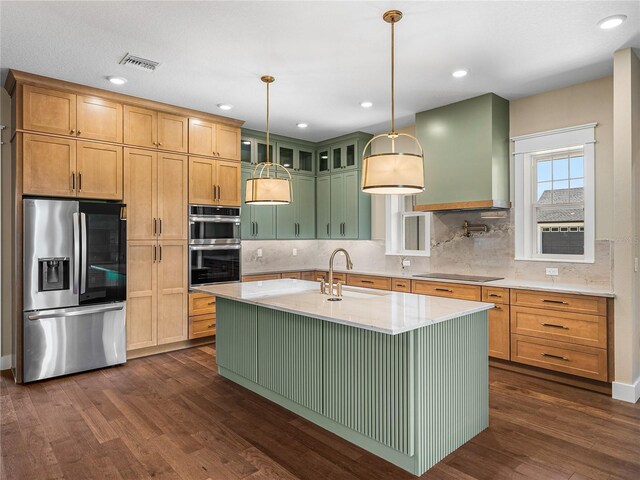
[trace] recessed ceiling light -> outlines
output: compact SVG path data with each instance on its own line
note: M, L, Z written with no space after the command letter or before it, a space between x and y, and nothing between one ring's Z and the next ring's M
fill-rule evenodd
M456 78L460 78L465 77L468 73L468 71L464 69L460 69L458 70L454 70L456 71L452 72L452 76Z
M369 101L364 101L360 103L360 106L364 108L371 108L373 105L373 103Z
M627 19L626 15L613 15L603 19L598 22L598 26L602 29L611 29L617 27L623 23Z
M234 105L226 104L220 103L222 104L217 104L217 107L223 110L227 111L232 109Z
M298 128L302 128L303 129L308 127L308 124L306 123L298 123L297 126Z
M108 76L107 79L113 84L118 85L122 85L126 83L127 83L127 79L122 77Z

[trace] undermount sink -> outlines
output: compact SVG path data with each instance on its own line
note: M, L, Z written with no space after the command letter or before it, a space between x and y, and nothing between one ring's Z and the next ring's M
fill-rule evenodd
M425 274L421 274L413 275L413 277L448 280L452 280L474 282L489 282L504 279L501 277L477 276L456 274L437 273L429 273Z

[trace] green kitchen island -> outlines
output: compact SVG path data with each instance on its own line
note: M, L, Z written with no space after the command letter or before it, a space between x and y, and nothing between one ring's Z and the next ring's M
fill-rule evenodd
M219 374L416 475L420 475L451 452L488 427L488 337L487 312L494 304L344 286L342 301L331 301L319 292L318 283L291 279L197 287L197 291L217 296L216 354Z

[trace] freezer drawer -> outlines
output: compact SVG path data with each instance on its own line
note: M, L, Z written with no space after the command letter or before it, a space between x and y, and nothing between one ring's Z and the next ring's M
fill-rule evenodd
M126 333L125 320L126 306L125 302L113 303L24 313L23 322L23 381L27 382L114 365L126 362Z

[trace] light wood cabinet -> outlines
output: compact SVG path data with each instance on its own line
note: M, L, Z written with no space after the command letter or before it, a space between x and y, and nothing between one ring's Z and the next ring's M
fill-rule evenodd
M513 289L511 292L511 301L512 305L531 307L538 307L546 309L557 310L579 313L598 315L606 315L607 311L606 302L606 298L583 295L527 290L521 290Z
M489 339L488 352L490 357L498 358L506 360L510 360L510 309L509 305L501 304L496 304L494 308L488 311L488 333Z
M170 241L159 241L157 257L158 272L157 291L158 312L157 329L157 340L159 345L188 339L188 308L188 284L186 264L187 258L187 240Z
M260 274L243 276L242 278L242 282L264 281L278 279L282 278L280 273L276 273L274 274Z
M239 161L241 157L241 133L239 128L218 124L195 118L190 118L188 122L189 133L188 152L191 154L212 157L216 157Z
M121 200L123 196L123 149L119 146L106 144L78 141L77 146L77 196L83 198L94 198L114 200Z
M187 204L188 200L187 167L188 158L184 156L138 149L125 148L125 201L128 213L128 236L130 240L155 238L163 240L172 240L187 239Z
M185 267L188 246L186 241L165 241L158 243L154 241L129 241L127 264L128 275L127 290L127 349L132 350L185 340L188 336L187 298L188 294L187 273Z
M26 130L63 135L76 135L76 95L70 93L28 85L24 85L22 103L22 127Z
M196 157L189 157L189 204L202 204L232 206L241 206L241 166L240 162L234 162Z
M90 139L118 143L122 143L123 135L123 128L122 105L119 103L93 96L85 96L79 95L76 102L77 110L77 127L76 136L85 139Z
M412 280L408 279L395 278L390 281L392 282L391 289L394 291L409 293L411 292L411 281Z
M357 286L375 289L391 290L391 279L387 277L377 276L371 276L352 274L347 274L347 284L353 286Z
M24 134L23 139L23 188L24 194L43 195L61 197L76 197L76 141L71 139Z
M25 134L23 138L23 190L25 194L41 195L61 197L74 197L113 200L123 199L123 168L122 147L111 145L77 141L72 139Z
M215 315L199 315L197 316L193 316L189 318L189 338L192 339L216 335L216 319Z
M203 293L189 293L189 316L207 315L216 314L216 297L214 296Z
M177 152L187 152L188 118L133 106L125 105L124 110L124 144Z
M125 172L124 176L125 190L125 203L127 207L127 240L151 240L156 238L157 226L157 211L158 168L156 152L138 149L124 148L124 157Z
M481 287L473 285L461 284L442 282L437 282L417 280L412 280L412 292L415 293L433 296L437 296L467 300L480 301L481 297Z
M124 105L124 142L125 144L151 148L157 147L158 115L156 111L128 105Z
M281 278L286 279L301 279L301 272L285 272L281 274Z
M214 296L202 293L191 293L189 296L189 339L198 338L215 335L216 305L216 300Z
M157 345L157 265L156 260L157 250L156 241L128 241L127 248L127 350L133 350Z

